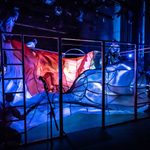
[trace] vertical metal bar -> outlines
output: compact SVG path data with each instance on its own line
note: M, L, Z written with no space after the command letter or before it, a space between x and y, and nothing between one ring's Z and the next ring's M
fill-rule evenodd
M24 103L23 101L24 105L23 103L24 111L24 133L25 137L24 135L25 139L25 144L27 144L27 128L26 113L26 102L25 87L25 72L24 57L24 35L23 34L21 35L22 41L22 69L23 83L23 95Z
M2 32L0 32L0 44L1 56L1 60L2 74L1 78L2 86L2 90L1 88L2 92L2 105L3 111L2 109L3 112L3 116L2 117L3 121L2 119L4 127L4 133L6 132L6 113L5 98L5 93L4 78L4 54L3 45ZM6 140L6 134L4 134L4 138L5 140L5 144L8 144L6 142L7 138Z
M58 57L59 62L58 60L59 74L59 111L60 109L59 113L60 125L60 136L62 139L63 135L63 104L62 89L62 56L61 41L63 39L59 38L58 39L57 45L58 51L59 56L58 54L59 59Z
M102 128L105 128L105 41L103 41L102 46L101 54L102 58Z
M138 56L138 47L139 46L135 45L134 56L134 84L135 82L134 87L134 120L137 120L137 91L138 93L137 88L137 70Z

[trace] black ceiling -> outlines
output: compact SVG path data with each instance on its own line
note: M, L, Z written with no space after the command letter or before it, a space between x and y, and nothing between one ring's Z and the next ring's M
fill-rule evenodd
M5 17L8 11L14 7L18 7L20 10L20 16L19 22L22 23L30 24L34 22L36 25L36 22L42 24L40 23L46 24L47 28L55 28L56 24L61 30L62 26L61 23L65 21L65 23L72 27L74 27L78 24L82 23L87 20L82 18L84 14L84 16L88 16L89 13L93 13L95 16L100 17L104 17L108 19L113 19L114 14L116 13L114 10L114 6L120 5L121 7L126 9L121 9L124 10L117 13L126 13L129 11L134 11L134 3L136 0L133 1L129 0L0 0L0 19L6 18Z
M1 8L0 12L9 10L10 9L15 6L20 8L21 14L22 16L27 15L40 17L37 15L44 16L51 16L56 15L55 12L56 8L57 8L59 12L61 8L61 14L63 16L68 16L77 17L80 13L81 9L84 13L91 12L93 12L98 14L102 14L107 16L112 14L112 10L115 5L121 5L127 8L128 9L132 9L131 0L126 1L124 0L1 0L0 6ZM109 11L110 9L110 13L109 15Z

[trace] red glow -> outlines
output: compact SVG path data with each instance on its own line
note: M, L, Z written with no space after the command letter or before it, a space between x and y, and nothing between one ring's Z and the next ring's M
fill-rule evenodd
M25 55L24 59L25 69L25 80L27 87L27 88L31 95L34 95L44 90L43 83L38 79L40 75L44 78L47 84L49 92L58 92L58 53L54 52L44 51L41 50L33 51L25 45L24 44L24 49ZM90 68L91 62L93 58L93 52L90 52L84 56L75 58L64 58L62 59L63 83L63 92L66 92L72 85L75 80L81 73ZM21 42L20 42L13 40L12 43L13 48L18 49L20 49L20 51L14 51L15 56L22 60L21 50L22 46Z

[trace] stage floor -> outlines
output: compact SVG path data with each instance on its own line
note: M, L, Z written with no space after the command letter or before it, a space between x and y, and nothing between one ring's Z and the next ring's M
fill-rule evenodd
M87 129L98 127L101 127L102 120L101 119L101 112L99 111L91 113L92 112L77 112L65 117L64 118L64 131L67 135L69 133L78 132ZM46 123L41 124L28 130L27 135L27 142L29 143L33 142L50 138L50 122L46 122ZM113 125L125 122L130 121L134 119L134 114L130 112L122 112L106 111L106 126ZM55 125L53 121L52 125L53 127L53 137L55 137L59 136L59 131L57 131ZM138 114L138 118L145 118L150 116L150 114L142 112L139 112ZM22 134L22 143L24 143L24 134ZM59 120L57 120L57 121L59 125Z

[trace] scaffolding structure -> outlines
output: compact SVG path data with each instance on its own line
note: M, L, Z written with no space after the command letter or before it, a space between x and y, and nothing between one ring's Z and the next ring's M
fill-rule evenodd
M106 109L107 101L106 94L107 96L106 87L106 63L105 65L106 48L108 47L108 43L110 43L110 41L98 41L92 40L76 39L56 37L49 37L30 35L18 34L14 34L10 33L14 36L20 36L21 41L22 45L21 49L22 57L22 62L18 64L7 64L3 61L5 57L4 52L9 51L20 51L20 49L11 49L3 48L3 43L2 34L5 34L1 32L0 36L0 40L1 60L1 66L2 70L1 77L2 90L3 104L3 113L4 111L3 122L7 124L5 116L6 112L6 102L5 95L8 94L5 90L5 80L22 80L22 82L23 86L22 91L17 91L9 92L9 93L14 94L22 93L23 95L23 105L21 106L14 106L17 107L22 107L24 111L24 119L23 117L24 125L24 132L21 133L24 135L24 142L21 144L27 144L31 142L28 142L27 129L27 112L26 97L25 76L24 54L25 56L24 47L25 43L24 38L27 37L45 38L49 38L53 39L57 41L57 48L56 52L58 52L58 76L59 90L58 94L59 100L59 135L55 137L54 136L51 140L54 138L62 138L64 135L64 120L63 111L64 107L63 100L63 89L63 76L62 78L63 72L62 67L63 63L62 59L63 59L65 53L64 48L66 45L74 42L75 43L71 45L71 49L74 45L75 47L79 46L80 47L84 45L91 47L97 46L99 50L99 52L101 56L101 70L102 76L100 77L102 81L101 83L102 87L102 91L101 96L98 101L101 101L101 113L99 117L101 118L101 127L103 128L107 127L106 122ZM138 99L138 65L137 67L138 61L138 48L136 44L126 43L121 43L124 44L129 45L133 45L134 49L133 48L134 56L134 60L133 64L134 68L133 73L134 71L133 84L133 89L134 107L133 105L134 113L134 118L130 120L134 121L138 119L138 104L139 106ZM5 75L4 71L5 67L10 65L13 66L21 66L22 70L22 77L17 77L6 78ZM21 121L16 119L17 120L8 120L11 122Z

